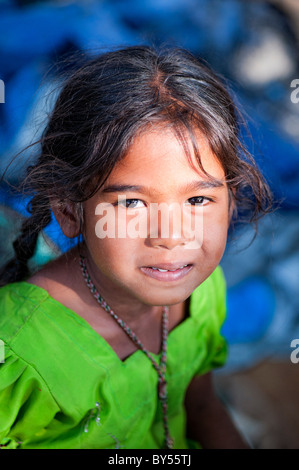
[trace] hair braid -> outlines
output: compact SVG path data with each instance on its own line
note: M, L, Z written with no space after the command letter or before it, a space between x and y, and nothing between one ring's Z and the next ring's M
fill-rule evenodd
M21 227L21 233L12 244L15 252L15 257L6 264L0 271L0 286L3 286L9 283L21 281L28 277L30 273L27 264L30 258L34 255L40 231L50 223L51 219L51 212L48 199L41 195L37 195L32 198L27 207L31 215L31 216L24 221Z

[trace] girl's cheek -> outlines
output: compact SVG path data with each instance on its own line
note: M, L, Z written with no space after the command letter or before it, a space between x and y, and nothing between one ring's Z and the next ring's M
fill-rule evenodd
M205 216L203 220L203 249L206 251L212 251L218 255L218 256L222 255L226 245L227 240L228 226L228 222L227 211L226 214L220 215L215 214L211 213Z
M203 215L203 230L204 234L210 235L212 233L218 234L223 235L221 234L226 234L228 230L229 222L228 216L229 216L228 210L228 206L223 204L218 208L211 205L209 210L205 211Z
M137 250L137 241L133 239L127 237L121 238L112 237L108 237L103 239L98 239L97 245L100 258L107 264L112 263L119 267L123 265L127 265L133 260Z

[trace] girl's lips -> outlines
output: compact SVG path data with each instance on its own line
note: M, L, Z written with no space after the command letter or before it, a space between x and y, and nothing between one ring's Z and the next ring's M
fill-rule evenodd
M143 273L155 279L168 282L169 281L175 281L181 279L188 274L191 269L192 269L193 265L188 264L188 265L174 270L172 269L168 271L164 272L159 271L157 268L153 270L153 267L142 267L140 268Z

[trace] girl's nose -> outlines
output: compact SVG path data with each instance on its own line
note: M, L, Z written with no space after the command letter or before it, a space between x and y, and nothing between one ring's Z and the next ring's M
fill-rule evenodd
M164 248L170 250L171 250L178 246L182 246L186 244L186 240L185 242L181 237L177 237L159 238L160 237L151 239L151 246L155 248Z
M183 211L176 206L173 207L171 206L166 206L155 215L155 217L151 216L149 236L149 242L152 247L159 248L163 248L171 250L177 247L186 245L194 239L194 234L190 228L188 223L186 223L186 217L183 217Z

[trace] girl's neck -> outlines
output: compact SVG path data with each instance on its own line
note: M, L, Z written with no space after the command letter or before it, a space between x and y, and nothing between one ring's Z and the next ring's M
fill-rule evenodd
M123 289L116 290L115 286L109 279L107 280L94 263L86 247L81 254L86 258L87 269L93 284L105 301L116 314L123 320L129 323L133 328L135 323L139 325L141 324L143 319L149 320L151 318L160 319L162 314L162 306L156 306L148 305L133 297L128 293L122 290ZM84 282L83 275L82 277L82 282Z
M26 281L37 285L48 291L52 297L87 321L94 330L108 342L122 360L133 352L136 348L131 341L111 317L100 306L89 290L83 278L80 266L80 253L86 256L86 252L76 247L55 260L51 262ZM96 280L96 287L105 300L120 318L132 328L146 346L148 350L156 353L160 351L162 307L145 305L140 302L134 302L125 297L121 297L115 289L102 289L102 285ZM169 332L183 321L186 313L185 302L170 306L169 311ZM92 279L92 271L90 275Z

